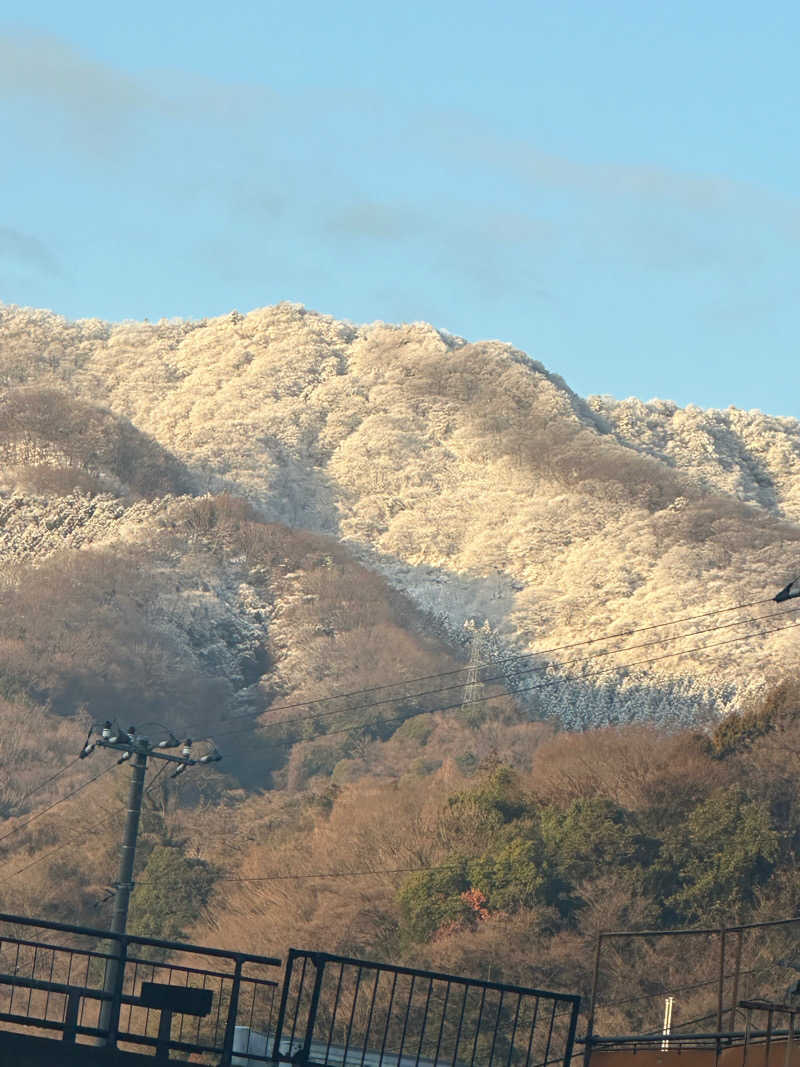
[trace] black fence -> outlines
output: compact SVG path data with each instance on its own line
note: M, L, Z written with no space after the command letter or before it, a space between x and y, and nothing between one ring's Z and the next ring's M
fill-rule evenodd
M234 1047L238 1034L273 1031L279 1002L278 983L271 977L282 964L279 959L135 936L117 935L94 929L0 914L0 1021L5 1029L31 1033L44 1031L66 1042L87 1041L165 1057L171 1052L200 1055L206 1064L235 1064Z
M282 961L266 957L0 914L0 1028L21 1033L46 1034L63 1042L101 1044L169 1059L170 1054L219 1067L244 1067L285 1062L316 1067L540 1067L556 1063L568 1067L573 1049L580 997L294 949L289 952L282 989L274 976Z
M268 1055L275 1060L318 1067L535 1067L558 1063L567 1066L572 1055L580 997L311 952L290 949L276 1030L272 1044L259 1056L248 1050L244 1063L266 1062Z
M673 1050L712 1047L718 1049L766 1038L772 1024L756 1032L750 1020L753 1004L764 1003L791 1014L800 990L800 957L797 951L800 917L715 928L694 928L669 930L603 931L598 935L585 1043L587 1060L591 1048L660 1048ZM665 999L672 1000L668 1026L665 1022ZM630 977L633 973L638 981L633 996L630 992Z

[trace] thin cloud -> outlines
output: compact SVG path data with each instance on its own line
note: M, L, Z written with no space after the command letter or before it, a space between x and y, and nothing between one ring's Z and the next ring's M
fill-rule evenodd
M139 134L146 134L147 121L155 118L181 123L216 125L237 120L276 102L275 95L260 87L227 85L207 78L170 71L149 71L146 80L97 60L57 36L36 30L10 29L0 35L0 99L10 100L18 108L42 106L48 119L60 126L66 123L71 147L94 157L101 155L108 161L108 147L134 149Z
M51 277L62 276L63 272L57 260L43 242L34 236L19 231L10 227L0 225L0 256L7 266L28 273L34 273Z
M422 213L407 205L399 203L384 203L368 200L354 202L332 210L326 224L327 230L334 236L358 239L365 239L393 243L406 240L430 232L431 220Z
M500 301L514 294L537 299L549 299L552 294L544 287L538 265L551 251L558 238L553 228L547 221L522 212L503 211L477 202L454 211L432 205L419 207L402 201L349 201L343 206L332 203L318 210L317 222L326 236L340 248L346 247L374 257L376 272L398 284L394 271L407 269L390 254L398 246L410 246L422 268L462 293L479 293L482 300ZM406 299L401 317L406 319L413 300ZM422 291L416 290L416 300L426 299ZM397 306L398 300L393 298L389 306Z
M89 58L63 41L51 35L32 31L7 32L0 40L0 97L11 100L18 107L40 104L51 110L52 117L70 124L73 134L79 130L87 144L97 144L98 135L104 144L111 138L117 140L140 112L157 108L158 100L148 87L123 73Z
M605 262L611 259L658 271L679 272L710 268L726 270L733 263L751 265L769 254L766 247L770 241L795 242L800 238L800 201L766 187L718 174L707 174L637 163L596 162L545 152L524 138L506 137L469 115L450 113L428 117L418 130L429 155L443 162L443 153L449 160L457 149L459 156L470 160L473 177L483 175L487 186L501 181L507 195L537 207L547 205L554 225L570 255Z
M25 119L19 135L38 147L78 157L80 167L101 163L104 182L156 212L172 204L179 219L207 202L215 209L205 214L231 231L219 240L242 248L256 231L274 247L290 231L313 248L323 242L373 256L381 273L392 268L379 257L388 248L410 248L455 284L498 293L534 287L542 295L563 265L584 262L674 274L703 271L725 275L771 256L764 235L793 243L800 235L800 205L766 191L714 175L698 175L649 166L592 163L544 152L522 139L507 138L467 116L418 115L405 118L403 128L413 128L422 177L409 182L409 192L396 201L380 198L381 166L394 177L408 167L409 145L388 111L366 139L359 133L358 115L384 107L380 100L351 93L314 90L281 96L260 85L230 84L174 71L154 71L141 78L101 62L60 39L40 32L15 30L0 37L0 97L14 100ZM442 195L424 200L424 168L449 176L453 189L470 188L470 202ZM378 178L370 189L359 168L367 157Z
M461 155L475 161L477 169L489 169L494 175L500 170L510 179L572 193L613 198L659 199L699 211L734 207L744 198L769 196L766 190L714 174L708 175L643 164L623 164L583 161L563 155L543 151L527 140L503 136L469 116L450 115L429 118L426 127L431 149L446 147L451 154L456 143Z

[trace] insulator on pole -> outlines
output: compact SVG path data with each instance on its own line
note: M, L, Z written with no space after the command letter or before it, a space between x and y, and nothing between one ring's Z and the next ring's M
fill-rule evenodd
M800 597L800 578L797 578L788 584L775 595L774 602L781 603L792 598Z

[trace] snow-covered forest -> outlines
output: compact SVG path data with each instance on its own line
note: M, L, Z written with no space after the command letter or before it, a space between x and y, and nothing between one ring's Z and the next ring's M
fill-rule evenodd
M469 343L426 324L356 326L284 304L207 321L143 323L68 322L49 312L5 306L0 311L0 451L0 507L15 494L16 533L4 550L17 558L34 541L37 554L115 537L148 539L138 497L223 492L246 498L265 520L329 535L409 597L433 628L462 644L466 619L486 620L506 657L768 597L800 570L800 423L755 412L681 409L666 401L583 399L540 363L501 342ZM740 704L741 697L781 674L797 640L790 630L726 645L714 654L695 651L702 638L664 647L682 654L591 683L552 689L524 699L574 725L646 717L680 721ZM42 512L84 513L87 492L94 494L90 525L36 518ZM96 514L120 513L99 535ZM608 661L624 665L644 654Z

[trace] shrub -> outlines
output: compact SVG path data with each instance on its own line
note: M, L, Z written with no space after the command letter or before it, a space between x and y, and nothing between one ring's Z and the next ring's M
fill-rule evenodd
M151 851L146 865L140 875L131 900L129 929L133 934L180 941L199 919L207 903L214 883L215 871L203 860L186 857L177 846L157 845Z

